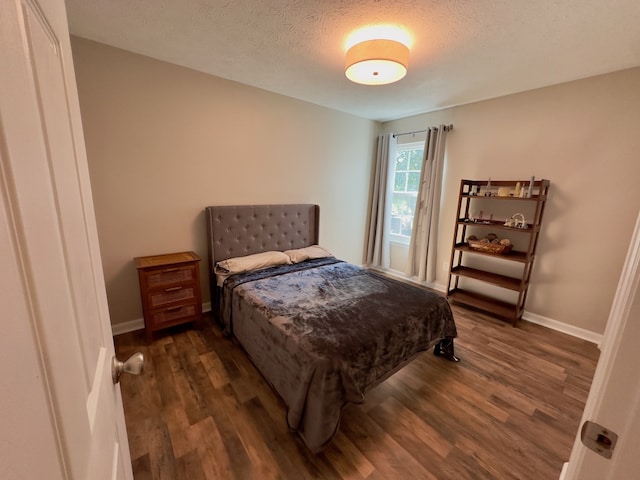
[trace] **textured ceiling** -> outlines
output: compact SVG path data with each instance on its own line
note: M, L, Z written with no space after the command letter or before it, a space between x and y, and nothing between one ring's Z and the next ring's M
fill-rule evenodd
M71 34L242 83L371 119L384 121L632 67L640 65L640 0L230 0L66 0ZM377 24L392 24L406 29L413 39L408 75L400 82L384 86L363 86L350 83L343 73L345 45L348 35L362 27Z

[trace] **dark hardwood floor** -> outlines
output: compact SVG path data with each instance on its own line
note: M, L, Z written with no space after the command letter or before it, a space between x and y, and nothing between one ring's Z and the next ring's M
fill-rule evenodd
M138 350L146 356L145 372L139 376L123 376L121 383L135 480L156 479L184 480L213 479L420 479L443 480L484 479L556 480L569 457L599 353L595 345L524 321L517 328L479 313L454 307L459 336L455 349L462 362L454 365L428 352L369 392L365 404L344 407L339 433L324 451L313 456L296 435L287 430L284 404L257 371L237 343L224 337L208 317L204 329L178 328L157 333L153 344L147 345L142 331L116 336L116 349L121 360Z

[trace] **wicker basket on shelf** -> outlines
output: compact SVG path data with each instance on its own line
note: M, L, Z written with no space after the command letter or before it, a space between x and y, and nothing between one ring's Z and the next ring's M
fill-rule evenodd
M486 238L479 241L475 236L471 236L466 239L468 244L471 249L479 252L503 255L509 253L513 246L509 240L505 239L497 241L493 238L489 239Z

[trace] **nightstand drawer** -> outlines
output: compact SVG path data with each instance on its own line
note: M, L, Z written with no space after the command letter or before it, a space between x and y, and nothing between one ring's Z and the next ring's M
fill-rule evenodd
M196 270L195 265L185 265L175 267L161 268L145 271L144 275L147 286L151 289L179 283L192 282L196 281Z
M149 293L149 304L152 309L160 306L192 299L196 299L196 285L179 285L177 286L169 287L159 290L154 290Z
M156 310L152 311L150 321L151 325L154 329L162 324L173 323L181 323L181 320L186 319L193 319L200 315L200 313L197 305L193 304L189 304L187 305L183 305Z

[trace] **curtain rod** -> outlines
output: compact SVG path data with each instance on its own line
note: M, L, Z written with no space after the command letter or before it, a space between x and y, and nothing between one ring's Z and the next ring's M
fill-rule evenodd
M427 129L421 130L402 133L394 134L392 135L395 137L407 135L414 135L420 133L425 133L431 129L434 128L434 129L438 127L436 127L430 127ZM453 129L453 125L451 124L446 126L445 127L445 131L449 131Z

